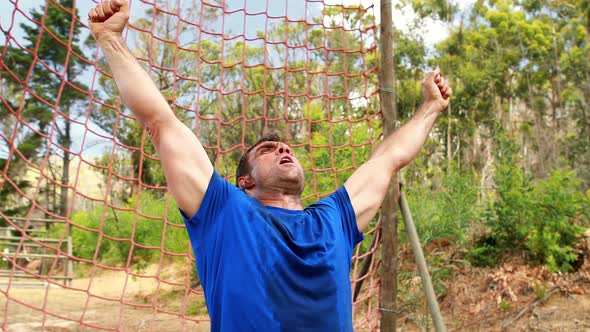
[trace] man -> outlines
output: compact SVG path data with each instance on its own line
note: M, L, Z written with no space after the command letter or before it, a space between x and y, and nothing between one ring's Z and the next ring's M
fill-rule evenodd
M91 32L104 52L123 99L148 131L161 159L169 188L182 212L197 261L197 265L214 331L352 331L352 310L350 281L350 262L354 246L363 239L362 232L379 209L392 177L416 156L423 144L439 113L447 107L452 90L437 69L427 75L423 83L424 103L409 122L384 140L369 160L356 170L344 185L328 197L304 209L301 200L304 184L303 170L291 148L275 136L269 136L258 142L244 154L237 171L237 187L229 184L215 172L202 146L194 134L175 117L169 106L149 77L126 47L121 35L128 19L129 7L126 0L102 2L89 12Z

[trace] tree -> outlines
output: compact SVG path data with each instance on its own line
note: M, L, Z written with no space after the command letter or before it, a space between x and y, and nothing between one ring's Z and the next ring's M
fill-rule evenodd
M584 0L572 1L558 1L528 0L520 2L534 17L551 25L553 29L554 51L552 59L554 64L553 78L554 78L552 86L556 87L553 102L553 117L555 124L560 126L562 142L557 142L562 145L561 154L567 161L570 167L579 170L579 174L584 181L587 189L590 185L590 119L590 3Z
M485 2L476 2L467 22L452 30L448 39L436 46L444 62L450 63L455 69L455 82L454 115L458 120L455 128L459 154L464 156L466 164L482 171L487 169L491 159L489 148L493 142L492 138L500 127L519 137L523 151L526 169L541 177L558 164L563 151L561 141L566 137L571 116L569 96L584 94L571 92L580 90L583 81L569 78L569 69L563 59L573 59L571 55L580 54L576 50L582 39L573 36L572 31L580 31L581 25L563 13L565 7L553 2L531 1L501 1ZM578 73L587 71L583 66L575 66Z
M2 142L0 144L0 173L3 177L0 181L0 210L6 215L18 215L23 213L31 204L22 204L18 190L26 190L30 184L24 179L25 161L33 157L40 141L31 139L33 135L29 134L19 134L19 128L17 116L18 107L23 97L22 89L19 89L20 83L24 78L19 77L19 73L10 70L12 63L10 56L18 54L12 46L8 45L6 52L7 56L1 57L0 86L0 117ZM5 221L1 220L0 225L5 226Z
M31 25L21 24L25 42L23 47L10 47L4 55L3 61L11 70L2 73L3 79L11 79L30 92L23 95L24 103L20 116L31 127L19 129L26 139L27 154L32 158L45 149L51 150L53 154L57 154L61 160L59 179L54 179L45 173L47 183L58 180L61 184L59 203L57 207L47 206L48 211L62 215L67 213L69 174L69 167L72 156L71 148L72 144L71 121L83 112L83 103L87 98L85 93L88 89L79 79L85 68L79 43L80 27L73 18L78 16L71 0L50 1L44 9L31 11L31 18L37 24ZM14 113L15 108L11 107Z

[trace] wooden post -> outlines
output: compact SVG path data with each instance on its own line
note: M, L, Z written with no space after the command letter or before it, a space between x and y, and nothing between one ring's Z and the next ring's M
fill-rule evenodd
M382 243L381 248L382 252L381 273L381 320L380 329L384 332L391 332L396 330L397 310L396 300L397 292L397 261L398 249L397 224L398 180L396 176L391 184L381 209L382 227ZM397 113L395 101L394 42L392 15L392 0L381 0L380 15L381 13L380 40L381 55L380 62L380 106L383 118L383 134L385 138L394 131L397 123Z
M10 248L22 246L38 248L41 248L42 253L25 253L17 252L15 248L10 255L13 259L22 258L32 258L44 260L49 259L53 260L57 259L61 260L65 260L65 276L47 276L48 279L59 280L63 280L64 286L71 286L73 275L73 263L71 259L73 253L72 230L71 225L64 220L58 219L30 218L20 217L8 217L14 223L17 221L23 222L52 224L53 223L66 223L67 233L66 248L68 256L56 253L61 250L63 239L48 237L47 228L43 229L27 229L25 239L21 235L15 236L9 230L21 230L12 226L0 227L0 246L4 246ZM22 268L16 270L12 268L8 270L0 270L0 277L6 277L29 278L33 279L39 277ZM48 248L57 251L54 253L47 253ZM41 271L41 275L46 275L45 271ZM3 230L8 232L2 235Z

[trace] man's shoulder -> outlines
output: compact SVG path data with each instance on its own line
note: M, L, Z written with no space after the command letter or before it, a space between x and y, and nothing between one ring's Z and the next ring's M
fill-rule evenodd
M222 177L217 171L214 171L212 175L200 206L195 216L202 218L210 219L212 217L217 216L219 212L224 210L231 206L243 204L248 204L248 196L241 190Z
M312 208L320 206L327 206L325 205L331 206L338 205L338 202L342 200L346 200L350 201L349 195L344 186L341 186L329 194L321 198L317 201L306 208Z
M215 170L214 170L209 183L207 190L205 194L214 194L214 192L219 194L232 195L236 195L245 194L242 189L238 188L222 176Z

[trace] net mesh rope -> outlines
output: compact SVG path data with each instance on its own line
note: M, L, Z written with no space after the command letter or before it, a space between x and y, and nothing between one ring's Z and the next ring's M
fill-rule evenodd
M103 330L208 330L208 318L190 244L176 206L167 188L158 156L143 129L121 100L102 54L88 32L86 14L96 2L68 0L36 2L12 0L0 3L0 75L0 200L1 251L0 298L0 324L3 330L67 327ZM263 133L276 130L293 147L305 170L306 186L304 197L305 206L333 192L369 157L382 132L378 100L376 8L367 2L291 1L146 1L132 0L130 24L123 34L128 46L153 79L179 118L198 135L218 173L233 183L239 155ZM379 225L377 217L368 229L364 242L357 246L351 266L352 289L360 288L354 299L354 327L360 331L377 330L379 318Z

